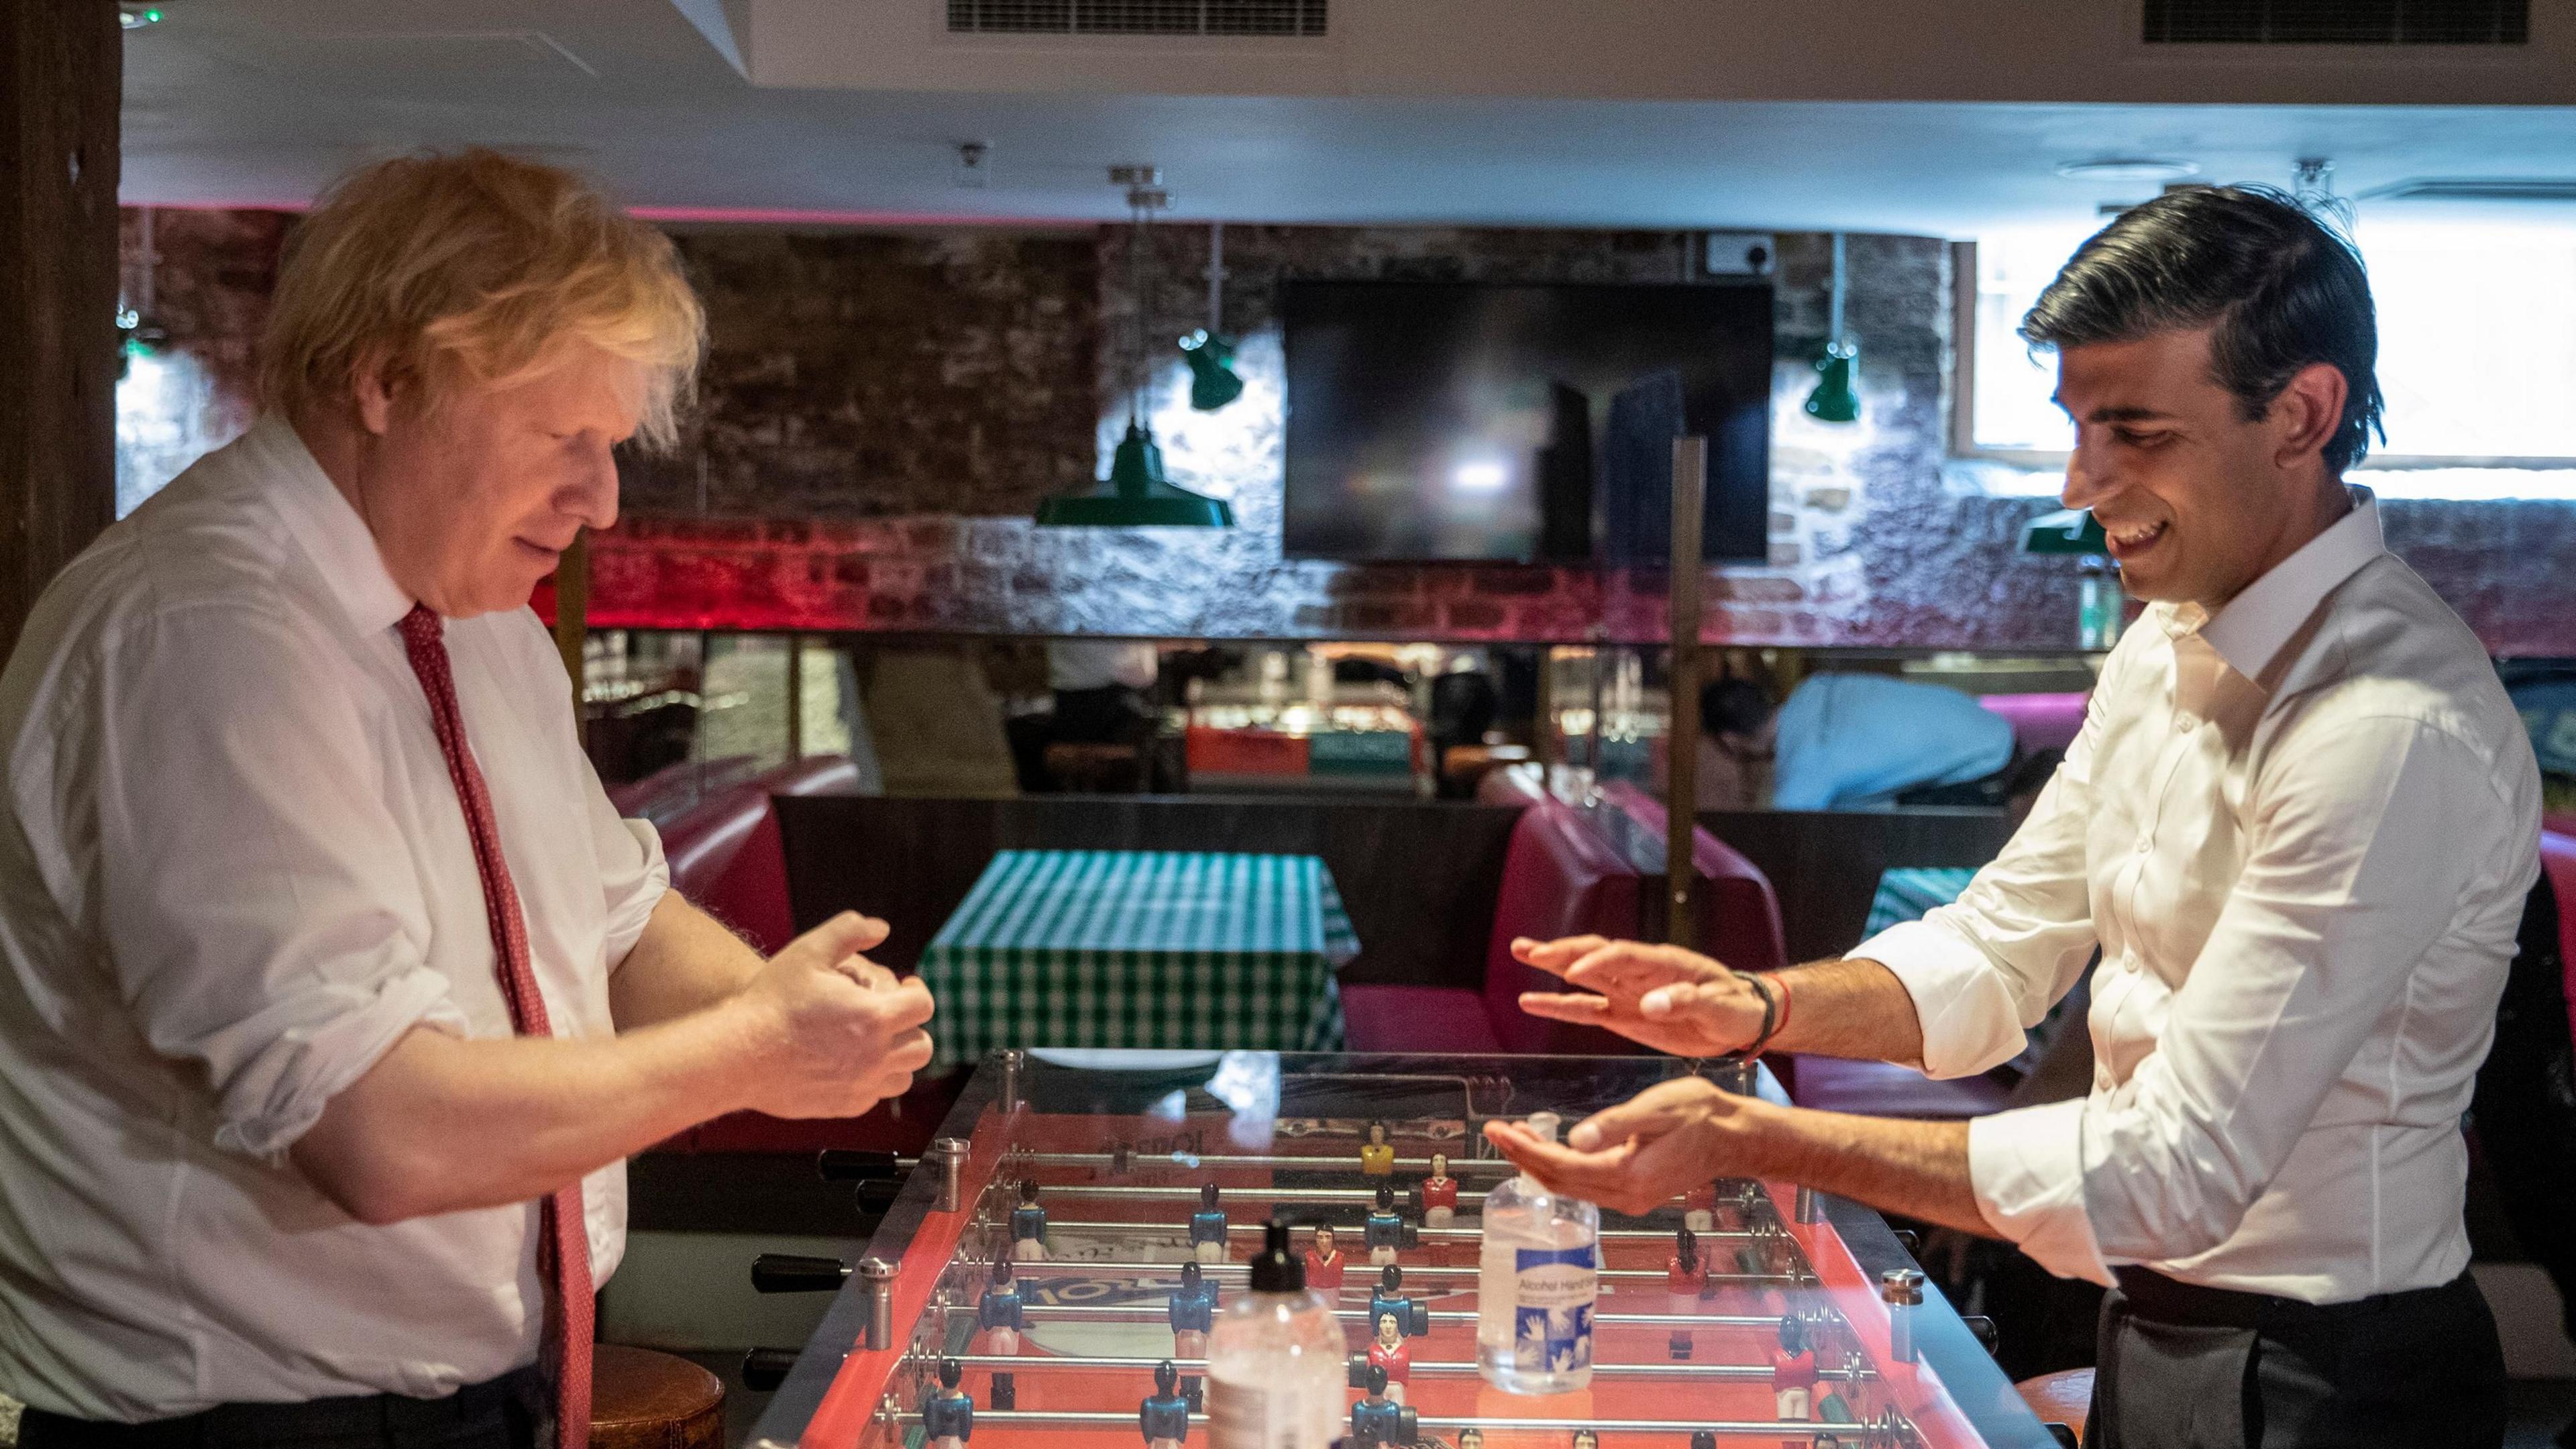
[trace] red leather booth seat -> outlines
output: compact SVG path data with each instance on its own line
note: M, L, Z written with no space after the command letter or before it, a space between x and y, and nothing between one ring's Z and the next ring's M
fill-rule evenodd
M2576 1038L2576 833L2561 833L2554 829L2544 829L2540 843L2541 863L2558 903L2562 954L2565 972L2564 993L2568 1008L2571 1036Z
M1771 1061L1792 1099L1800 1106L1872 1115L1928 1119L1954 1119L2000 1110L2010 1088L1985 1076L1935 1081L1908 1067L1793 1053ZM1703 885L1699 908L1699 949L1738 970L1769 970L1788 964L1776 896L1766 876L1743 856L1702 828L1695 831L1694 862ZM1604 798L1658 838L1667 827L1663 802L1624 781L1604 788ZM2075 715L2080 724L2082 695L2075 695Z
M743 934L764 955L774 954L794 937L794 921L788 898L783 842L771 796L833 793L856 780L856 769L846 756L813 757L754 777L709 796L662 827L662 840L673 887L689 900Z
M1482 988L1355 984L1343 987L1349 1048L1359 1052L1429 1052L1596 1053L1635 1051L1635 1046L1606 1032L1531 1017L1516 1005L1519 992L1553 980L1514 961L1508 950L1514 937L1550 938L1590 932L1632 934L1637 916L1639 877L1590 827L1575 809L1548 797L1524 809L1508 844Z
M2081 692L1983 695L1977 701L1985 709L2006 719L2012 725L2018 750L2025 754L2045 749L2063 750L2070 747L2082 726L2088 695Z
M677 762L635 781L606 787L606 795L621 817L644 819L663 829L709 798L743 783L756 773L757 760L750 756L731 756L705 760Z

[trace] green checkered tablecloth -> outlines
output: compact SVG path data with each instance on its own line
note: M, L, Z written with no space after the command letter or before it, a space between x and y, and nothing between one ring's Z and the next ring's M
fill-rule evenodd
M1162 852L1006 851L999 853L925 950L918 971L940 1004L932 1029L939 1065L975 1060L991 1048L1030 1047L1339 1050L1344 1018L1333 971L1359 949L1332 875L1314 856Z
M1977 873L1971 868L1897 868L1884 871L1876 888L1862 936L1864 940L1900 922L1919 919L1936 907L1954 902Z

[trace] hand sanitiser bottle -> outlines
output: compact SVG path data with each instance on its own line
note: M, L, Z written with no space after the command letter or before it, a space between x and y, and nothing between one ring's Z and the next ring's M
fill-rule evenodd
M1274 1220L1267 1225L1264 1250L1249 1263L1249 1291L1234 1297L1217 1317L1209 1338L1206 1403L1213 1449L1329 1449L1343 1434L1347 1342L1330 1303L1305 1287L1304 1262L1290 1253L1288 1225Z
M1479 1282L1478 1367L1483 1379L1513 1394L1545 1395L1572 1391L1588 1385L1592 1362L1593 1315L1597 1296L1599 1211L1595 1204L1553 1194L1524 1172L1490 1190L1483 1204ZM1554 1142L1560 1119L1549 1112L1527 1118L1526 1129L1544 1140Z

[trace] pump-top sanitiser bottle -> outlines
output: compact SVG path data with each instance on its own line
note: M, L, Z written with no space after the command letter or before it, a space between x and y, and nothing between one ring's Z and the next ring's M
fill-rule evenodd
M1217 1316L1209 1337L1206 1405L1213 1449L1329 1449L1344 1433L1347 1342L1332 1305L1305 1286L1304 1263L1289 1251L1289 1226L1274 1220L1266 1226L1264 1250L1250 1262L1248 1291L1234 1297Z
M1479 1373L1495 1387L1516 1394L1545 1395L1572 1391L1588 1385L1592 1363L1593 1318L1598 1288L1599 1209L1594 1204L1552 1193L1524 1172L1491 1189L1482 1205L1477 1348ZM1535 1113L1525 1122L1528 1131L1553 1143L1560 1120L1552 1113Z

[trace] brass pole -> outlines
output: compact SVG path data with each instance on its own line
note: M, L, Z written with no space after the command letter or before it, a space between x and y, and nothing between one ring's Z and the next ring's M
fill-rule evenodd
M1705 437L1679 437L1673 443L1669 604L1670 648L1668 728L1666 734L1666 874L1669 890L1666 941L1675 945L1695 946L1695 826L1698 776L1697 755L1700 716L1698 692L1703 571L1702 526L1707 446Z
M560 557L555 575L555 619L552 632L569 678L577 739L587 739L584 712L585 656L590 573L588 563L588 530L580 531Z

